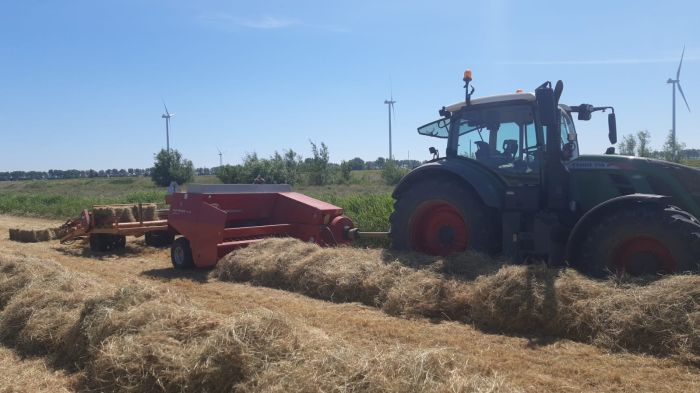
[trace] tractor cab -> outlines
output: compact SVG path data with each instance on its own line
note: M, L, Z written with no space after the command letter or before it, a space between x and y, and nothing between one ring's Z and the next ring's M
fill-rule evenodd
M544 128L538 120L536 94L519 91L514 93L471 99L468 105L465 101L445 107L440 111L444 117L418 128L419 134L434 137L447 139L446 157L466 159L475 161L501 176L509 184L535 184L541 182L543 155L546 150L546 138L544 134ZM565 105L560 105L560 135L558 148L563 162L571 161L579 155L576 130L571 115L571 108Z

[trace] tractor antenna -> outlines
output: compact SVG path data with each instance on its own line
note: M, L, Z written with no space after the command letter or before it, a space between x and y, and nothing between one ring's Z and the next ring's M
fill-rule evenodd
M465 89L465 104L470 106L470 102L471 96L475 90L473 86L470 86L470 82L472 81L472 72L470 69L466 69L463 76L463 80L465 83L464 87Z

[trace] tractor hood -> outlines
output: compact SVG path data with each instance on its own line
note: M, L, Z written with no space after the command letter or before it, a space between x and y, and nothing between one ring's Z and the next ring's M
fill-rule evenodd
M573 187L589 187L595 189L586 191L579 189L579 193L589 195L589 203L595 203L597 199L605 199L616 196L634 193L640 193L664 195L672 198L673 203L682 207L697 217L700 217L700 170L687 166L656 159L613 155L581 155L567 165L571 173ZM590 198L592 194L606 193L594 198Z

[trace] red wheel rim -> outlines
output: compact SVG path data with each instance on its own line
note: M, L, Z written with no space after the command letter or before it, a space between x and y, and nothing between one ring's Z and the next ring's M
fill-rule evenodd
M467 226L462 216L454 206L444 201L430 201L419 206L411 221L409 229L410 233L411 245L414 250L433 255L446 255L464 250L468 247L469 235Z
M648 235L637 235L623 241L615 248L614 255L614 267L620 272L626 272L633 275L648 274L653 274L659 271L669 273L675 271L675 264L674 259L669 249L660 241Z

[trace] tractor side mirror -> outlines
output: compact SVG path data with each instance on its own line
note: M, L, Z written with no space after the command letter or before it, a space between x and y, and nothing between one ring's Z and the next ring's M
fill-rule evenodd
M536 89L536 101L537 103L540 121L542 125L550 127L556 126L557 120L557 107L555 101L555 93L551 87L551 83L547 82Z
M616 119L614 111L613 113L608 114L609 137L609 140L611 144L616 144L617 142L617 136Z

